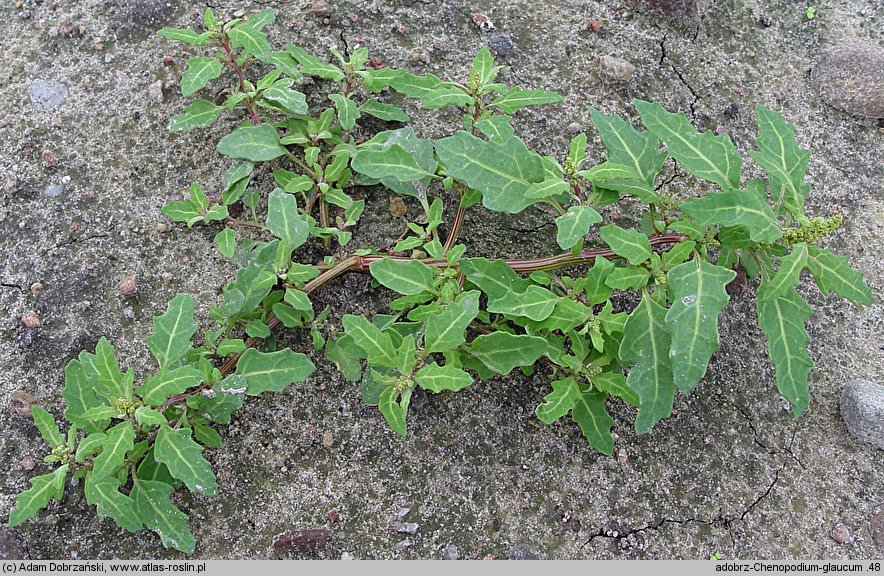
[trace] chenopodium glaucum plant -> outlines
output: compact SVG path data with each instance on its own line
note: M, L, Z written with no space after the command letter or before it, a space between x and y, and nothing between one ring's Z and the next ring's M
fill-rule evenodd
M587 136L577 135L561 158L536 154L516 134L512 118L522 107L560 102L560 95L541 89L509 88L495 81L499 71L488 49L478 51L464 84L390 68L369 68L368 51L362 48L328 62L292 45L273 51L263 30L276 16L270 9L223 24L207 9L203 31L162 29L163 37L213 49L212 55L190 58L180 81L183 95L199 92L228 69L233 77L221 100L196 99L170 122L172 132L213 125L224 111L241 111L246 120L218 142L217 151L233 160L218 195L210 196L195 182L185 200L167 203L162 212L179 223L219 226L214 243L239 269L211 314L219 326L204 332L201 347L193 348L195 302L180 294L156 320L147 344L157 363L156 373L139 380L118 367L112 347L102 338L93 354L84 352L65 369L66 440L49 413L35 406L34 420L52 451L45 461L59 464L53 472L33 478L11 513L9 525L19 525L61 494L68 476L83 477L87 501L126 530L153 529L166 545L191 553L195 542L184 515L169 498L181 485L198 494L214 495L218 484L202 449L222 445L214 425L227 423L244 398L304 381L315 369L307 355L276 346L276 327L307 329L313 345L350 381L359 382L362 400L377 407L396 434L406 435L408 411L413 394L455 392L483 380L538 366L551 385L535 411L548 425L570 414L591 447L608 456L613 452L611 402L636 406L635 431L645 433L670 414L676 392L689 393L699 384L720 341L716 321L729 302L728 286L740 273L757 280L756 311L774 367L777 388L798 415L808 406L809 338L804 324L812 310L796 289L806 268L823 294L834 292L858 304L871 304L871 291L847 260L818 245L842 220L807 217L804 206L810 186L804 182L809 156L781 115L760 105L756 109L759 134L749 155L768 177L742 180L742 159L728 136L697 132L683 114L667 112L659 103L634 101L645 130L591 108L591 119L607 152L606 162L586 168ZM561 254L529 260L465 256L467 247L457 241L466 211L479 204L489 211L518 215L530 208L551 214ZM360 191L370 185L413 198L423 211L392 246L348 248L365 206ZM398 296L388 304L391 314L342 315L338 335L328 307L317 314L308 295L341 274L361 270ZM461 130L435 141L418 136L404 110L378 97L391 92L419 101L425 109L458 108L463 112ZM658 176L670 159L697 179L697 195L679 195L657 185ZM626 197L644 207L637 228L604 223L601 209ZM330 105L309 107L306 95L294 88L306 75L319 79ZM297 256L308 241L328 250L321 263L299 261ZM253 175L269 171L277 186L266 196L252 186ZM381 122L400 123L400 128L372 132ZM586 238L599 239L597 248L585 249Z

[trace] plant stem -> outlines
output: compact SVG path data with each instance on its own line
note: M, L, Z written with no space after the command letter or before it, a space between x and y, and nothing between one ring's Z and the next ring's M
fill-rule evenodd
M227 59L224 63L228 64L236 73L238 77L240 85L240 89L243 93L247 93L246 81L244 71L241 66L237 63L236 57L230 44L229 38L226 34L221 37L221 45L224 49L226 53ZM245 102L252 124L257 125L261 124L254 101L250 98L246 98Z
M330 267L324 269L321 274L306 284L302 291L309 294L345 273L352 271L366 272L372 263L386 258L401 261L417 260L428 266L443 268L450 267L445 260L433 259L418 259L403 257L376 255L352 256ZM586 250L577 255L566 253L534 260L505 260L506 264L518 273L527 273L544 270L551 270L591 263L598 257L613 258L621 258L610 249L598 249L594 250ZM651 246L676 243L686 239L685 235L678 233L669 233L649 237ZM238 353L226 360L220 370L223 377L233 372L242 353ZM268 328L272 329L279 325L280 320L271 314L267 323ZM253 347L262 340L258 338L250 338L246 343L246 349ZM317 266L322 269L323 265Z

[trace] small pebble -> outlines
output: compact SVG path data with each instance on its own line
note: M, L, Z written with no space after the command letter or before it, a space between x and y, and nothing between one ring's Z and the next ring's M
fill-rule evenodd
M871 534L873 542L878 546L884 548L884 502L873 510L869 522L869 530Z
M130 320L134 320L135 316L135 313L132 307L127 307L122 310L122 314L125 319Z
M32 297L36 298L40 296L42 292L43 288L42 284L38 282L34 282L30 287L30 292L31 290Z
M332 7L329 3L324 0L316 0L311 3L308 9L315 16L321 18L325 18L329 17L332 13Z
M42 151L41 157L41 161L44 167L50 167L54 166L58 164L58 158L57 154L53 151L48 149Z
M855 380L848 383L843 390L840 400L841 415L850 433L859 440L884 450L884 386L867 380Z
M496 56L506 57L512 54L515 50L515 46L509 36L503 33L493 33L488 36L487 42L489 48Z
M36 466L36 461L33 455L27 454L22 457L20 461L20 465L22 469L29 472L34 470Z
M487 32L492 31L496 28L494 24L490 17L483 13L478 12L471 15L474 22L482 31Z
M163 101L163 89L161 80L157 80L157 81L151 84L148 89L148 96L151 101L159 103Z
M569 134L574 135L578 134L583 131L582 125L576 122L572 122L574 123L569 124L566 129Z
M854 540L848 528L842 524L838 524L830 531L830 537L839 545L851 544Z
M65 188L64 184L58 183L60 184L52 184L48 186L43 190L43 194L48 197L53 198L58 197L64 192Z
M613 80L628 81L633 77L636 69L634 65L624 59L605 55L599 58L600 68L604 75Z
M511 560L546 560L547 558L546 554L534 548L524 544L516 544L509 552L507 557Z
M27 311L22 314L21 319L22 324L27 328L32 329L39 328L41 324L40 320L37 314L33 311Z
M340 560L347 561L351 560L355 560L354 556L348 552L342 552L340 558Z
M412 522L396 522L391 524L391 528L395 531L399 533L412 534L416 534L419 529L419 524Z
M120 293L124 297L132 297L138 293L137 274L131 274L124 277L119 284L118 288Z
M812 72L813 83L818 89L823 99L832 106L855 116L869 118L884 118L884 49L871 43L854 42L835 45L822 53Z
M459 560L459 552L457 547L452 544L448 544L445 548L442 555L442 560Z
M329 431L323 431L322 436L321 444L326 450L332 447L334 441L333 434Z
M22 390L15 390L10 394L9 401L9 407L12 413L28 418L31 417L31 408L33 405L38 404L37 398Z
M44 112L52 112L58 109L64 102L68 93L67 87L63 84L58 82L42 79L35 79L29 86L28 91L29 99L36 108Z
M395 195L391 195L389 203L390 205L390 214L394 217L399 218L404 217L407 213L407 208L404 202L400 196Z

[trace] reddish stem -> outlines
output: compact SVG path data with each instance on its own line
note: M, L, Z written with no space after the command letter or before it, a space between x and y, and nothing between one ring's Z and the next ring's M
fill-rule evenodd
M237 62L235 55L230 44L229 38L226 34L221 37L221 45L225 50L227 57L226 63L235 71L238 77L240 85L240 89L243 93L247 92L246 80L243 68ZM256 125L261 124L255 105L250 97L245 100L247 109L249 113L252 124Z

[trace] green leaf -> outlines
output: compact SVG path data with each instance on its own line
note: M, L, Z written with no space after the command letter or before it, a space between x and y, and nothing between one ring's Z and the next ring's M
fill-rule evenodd
M496 106L508 114L513 114L519 109L523 107L561 102L563 99L561 95L541 89L533 89L525 90L515 87L507 91L491 102L490 106Z
M310 226L298 212L296 197L276 188L268 197L268 210L266 224L271 233L285 243L289 252L302 246L307 240L309 233Z
M243 396L247 388L246 378L236 374L231 374L216 384L210 389L188 399L188 406L194 407L198 412L213 421L222 424L229 424L233 413L243 405Z
M586 170L580 170L577 175L591 182L600 182L615 179L636 179L640 175L632 166L613 163L610 160Z
M141 521L151 530L160 535L164 547L172 547L189 554L193 552L195 547L195 540L187 525L188 517L170 502L170 497L174 487L163 482L136 478L134 484L132 492L130 496L134 503L136 513Z
M406 423L407 409L409 404L411 392L408 388L401 393L401 399L399 401L400 392L391 386L386 388L381 392L378 405L380 411L387 421L392 430L401 436L406 436Z
M236 248L236 234L234 230L229 228L226 228L214 236L213 241L221 254L228 258L232 257Z
M32 487L18 494L16 506L9 513L8 527L13 528L33 517L42 509L46 507L52 497L60 501L63 495L64 485L69 465L64 464L51 473L34 477L29 480Z
M176 222L184 222L191 228L194 224L203 220L203 215L199 209L189 200L187 201L172 201L164 205L161 209L161 213Z
M191 366L182 366L174 369L163 368L155 375L147 378L144 384L135 390L146 405L160 406L170 397L184 392L201 384L205 378L205 373Z
M353 343L364 351L369 362L374 365L392 368L396 366L395 357L396 353L389 334L381 330L362 316L344 315L342 321L346 334L351 339Z
M559 177L544 180L541 182L533 184L525 191L524 195L526 199L542 199L563 194L569 191L570 185Z
M274 21L276 17L276 10L270 8L266 8L248 16L248 22L249 26L256 30L261 30Z
M315 76L337 82L344 80L345 75L341 69L334 65L320 60L298 47L288 45L286 47L290 55L301 63L301 73L307 75Z
M638 395L635 391L628 387L626 380L622 374L611 372L603 372L592 377L592 382L594 387L612 396L619 397L629 404L636 407L640 407L640 399Z
M237 48L242 47L244 54L255 55L271 51L271 48L267 41L266 35L257 27L252 25L250 20L248 24L243 22L239 23L228 31L228 35L233 48Z
M483 46L477 53L474 58L472 63L472 67L469 73L470 78L476 78L480 87L484 87L494 81L500 67L495 67L493 57L489 49Z
M187 63L188 67L182 75L180 84L183 96L188 96L201 89L206 86L208 82L220 76L222 71L222 67L219 61L214 58L208 57L198 57L189 59Z
M207 44L212 36L211 32L200 33L187 29L178 29L165 27L159 30L157 34L162 37L170 40L183 42L195 46L201 46Z
M434 361L419 370L415 375L415 380L418 386L424 389L437 393L443 390L458 391L470 386L473 382L473 378L466 372L459 368L450 365L438 366Z
M422 107L425 109L439 109L450 105L465 106L473 105L474 97L462 91L460 88L452 86L442 86L426 93L422 98Z
M219 357L223 357L232 354L240 353L247 350L243 339L223 339L218 346L216 352Z
M79 463L84 463L87 458L91 458L102 449L107 437L107 435L103 432L96 432L88 435L79 442L75 455L75 461Z
M368 100L360 106L360 110L366 114L385 121L408 122L409 118L407 114L400 108L390 104L382 103L373 98Z
M125 461L126 453L134 447L135 432L130 421L124 421L107 430L107 436L103 444L102 452L94 459L91 474L92 479L97 482L112 475Z
M148 406L142 406L135 410L135 416L136 420L140 426L145 426L149 427L166 424L168 422L165 416L160 412L147 407Z
M608 287L619 290L631 290L640 289L646 287L651 276L650 272L646 268L638 266L628 266L624 267L617 267L612 270L605 279L605 283Z
M761 190L748 186L745 191L732 190L720 193L711 193L701 198L690 201L681 206L682 212L698 220L701 224L709 226L717 224L731 226L744 226L748 229L751 239L757 242L773 242L783 235L776 216L766 201Z
M413 155L398 144L392 144L381 150L360 150L352 159L351 166L353 170L368 177L381 179L388 178L398 182L409 182L422 179L430 174L421 167Z
M810 338L805 327L805 322L812 314L812 310L794 288L789 288L783 296L769 300L762 297L757 298L756 302L759 324L768 341L768 352L775 369L777 390L791 403L796 417L800 415L809 403L808 376L813 363L806 351ZM758 291L763 295L765 285Z
M572 410L579 398L581 393L578 383L573 377L568 377L563 379L551 382L553 391L544 397L544 402L537 407L535 411L535 415L546 424L551 424L566 415Z
M166 465L172 475L185 483L192 492L211 496L217 492L217 482L210 463L202 457L203 447L192 440L192 431L186 428L174 430L167 425L163 425L159 428L156 438L154 450L154 457L157 461Z
M284 299L286 303L287 303L297 310L309 312L313 313L313 307L308 295L301 290L290 288L286 288Z
M565 298L559 298L553 311L547 318L540 322L530 322L525 325L533 330L540 330L540 329L565 331L576 327L586 322L592 315L592 309L579 302Z
M473 126L492 141L497 142L504 142L511 138L514 134L514 129L510 123L511 117L503 115L494 115L478 121Z
M451 87L451 84L444 82L435 75L417 76L404 70L383 69L371 72L371 91L377 92L382 88L388 86L394 90L412 98L422 99L437 89L445 87Z
M755 142L760 150L747 152L768 174L771 193L779 213L784 209L797 215L804 212L804 198L810 189L810 185L803 183L810 156L810 151L799 147L796 140L793 127L786 123L782 116L776 112L758 104L756 110L759 135Z
M292 81L280 80L272 85L261 93L262 99L271 103L289 113L295 115L307 115L309 110L305 95L303 93L290 89L289 84Z
M256 126L247 126L241 127L221 139L217 146L217 152L228 157L249 160L253 162L269 161L285 154L287 150L281 145L278 131L270 124L261 124Z
M545 172L540 156L528 150L523 141L516 137L497 142L486 142L460 130L455 135L437 141L436 149L440 159L445 165L449 176L462 180L470 187L482 193L484 206L490 210L509 213L517 213L534 203L534 199L525 197L532 185L545 180Z
M444 352L456 348L465 342L464 332L478 314L479 308L479 291L472 290L460 294L454 302L448 305L445 309L434 314L427 319L424 341L424 351L428 353L435 352Z
M331 94L327 97L334 102L341 128L346 131L354 128L357 120L361 117L359 110L353 101L341 94Z
M250 347L240 358L237 365L236 374L246 378L247 387L246 395L255 396L268 391L279 392L290 384L303 381L315 371L315 365L303 354L294 352L288 348L270 353L262 353Z
M719 346L718 317L730 301L725 286L736 277L736 272L697 258L674 267L667 275L673 302L665 317L666 326L672 336L669 355L674 381L679 390L686 393L691 391L705 375L709 359Z
M195 302L191 295L180 294L168 303L167 311L163 314L153 318L153 331L147 340L149 349L158 362L161 370L173 365L187 354L192 347L191 339L198 327L194 320Z
M645 183L650 185L653 193L653 184L657 175L661 170L668 154L660 151L660 143L657 137L649 132L641 132L632 127L630 123L619 117L605 115L591 107L591 118L593 124L599 132L608 154L606 159L611 163L629 166L635 169Z
M635 100L634 103L646 128L665 143L668 151L681 166L697 177L717 184L724 190L739 188L742 161L727 134L715 135L709 132L701 133L695 130L683 113L669 113L660 104Z
M31 406L31 411L34 422L42 437L52 449L65 446L65 440L59 429L54 417L44 409L35 404Z
M766 287L763 294L758 296L769 300L783 296L788 289L798 284L802 270L808 265L808 246L804 243L799 243L792 246L792 252L779 260L779 268L770 280Z
M433 291L433 282L437 275L434 269L416 260L395 260L388 257L371 263L369 267L372 276L382 285L404 295L415 295L425 291Z
M88 433L97 432L105 429L109 422L108 420L96 422L90 421L82 417L87 410L104 404L104 402L91 378L87 377L83 363L77 360L72 360L65 366L65 385L62 391L67 407L64 413L65 418L74 425ZM82 352L81 356L88 353Z
M600 228L599 232L602 239L616 254L627 259L630 264L637 265L643 263L651 257L652 250L648 238L640 232L635 230L627 230L615 225L608 225Z
M824 295L828 295L831 290L857 305L872 305L872 294L861 273L854 270L849 266L848 258L836 255L825 249L814 246L808 246L808 260L807 265L818 287Z
M639 413L635 423L635 429L638 434L649 432L656 422L670 415L676 388L669 358L670 337L665 325L666 309L656 303L652 297L645 292L639 305L632 313L627 320L619 350L619 359L630 368L626 384L638 394L640 401Z
M97 482L91 474L86 476L85 487L85 494L87 503L96 506L99 518L111 518L119 527L131 532L136 532L141 529L142 523L135 512L134 503L130 497L120 492L120 481L112 476L98 481Z
M575 402L572 412L572 418L579 426L583 435L591 447L608 456L612 455L614 442L610 431L613 425L614 421L605 409L606 394L598 390L582 391Z
M488 296L489 300L496 300L510 293L520 293L525 291L530 284L518 275L513 269L502 260L489 261L483 258L469 258L461 261L460 266L461 272L466 276L468 280Z
M171 132L186 131L196 128L200 128L208 126L215 122L223 108L203 99L195 99L182 113L174 116L170 120L168 128Z
M523 316L535 321L542 321L550 315L560 298L548 290L532 284L523 293L510 293L489 302L487 308L488 312L501 313L514 316Z
M490 369L499 374L506 375L515 367L531 365L545 353L547 348L547 342L543 338L524 335L515 335L500 331L475 338L467 347L467 351Z
M120 398L131 398L132 390L131 386L134 378L134 372L124 373L120 370L115 357L115 350L104 337L101 336L95 350L95 354L81 353L79 358L84 370L86 377L92 380L91 384L97 392L109 400Z
M655 204L661 202L660 198L654 191L653 185L637 178L614 180L605 180L594 182L595 189L605 191L609 190L617 193L621 195L626 194L635 196L645 203L650 204Z
M605 258L600 256L595 259L593 266L588 272L586 278L578 280L577 287L585 293L588 299L588 303L593 305L604 302L610 298L612 291L606 284L606 279L615 267L613 263Z
M326 344L326 355L327 359L334 363L341 374L347 381L358 381L362 375L362 369L357 348L351 337L345 335L329 340Z
M568 250L574 246L584 238L592 225L602 221L601 215L591 207L582 205L576 205L570 207L565 214L556 218L557 234L556 239L559 246L564 250Z

